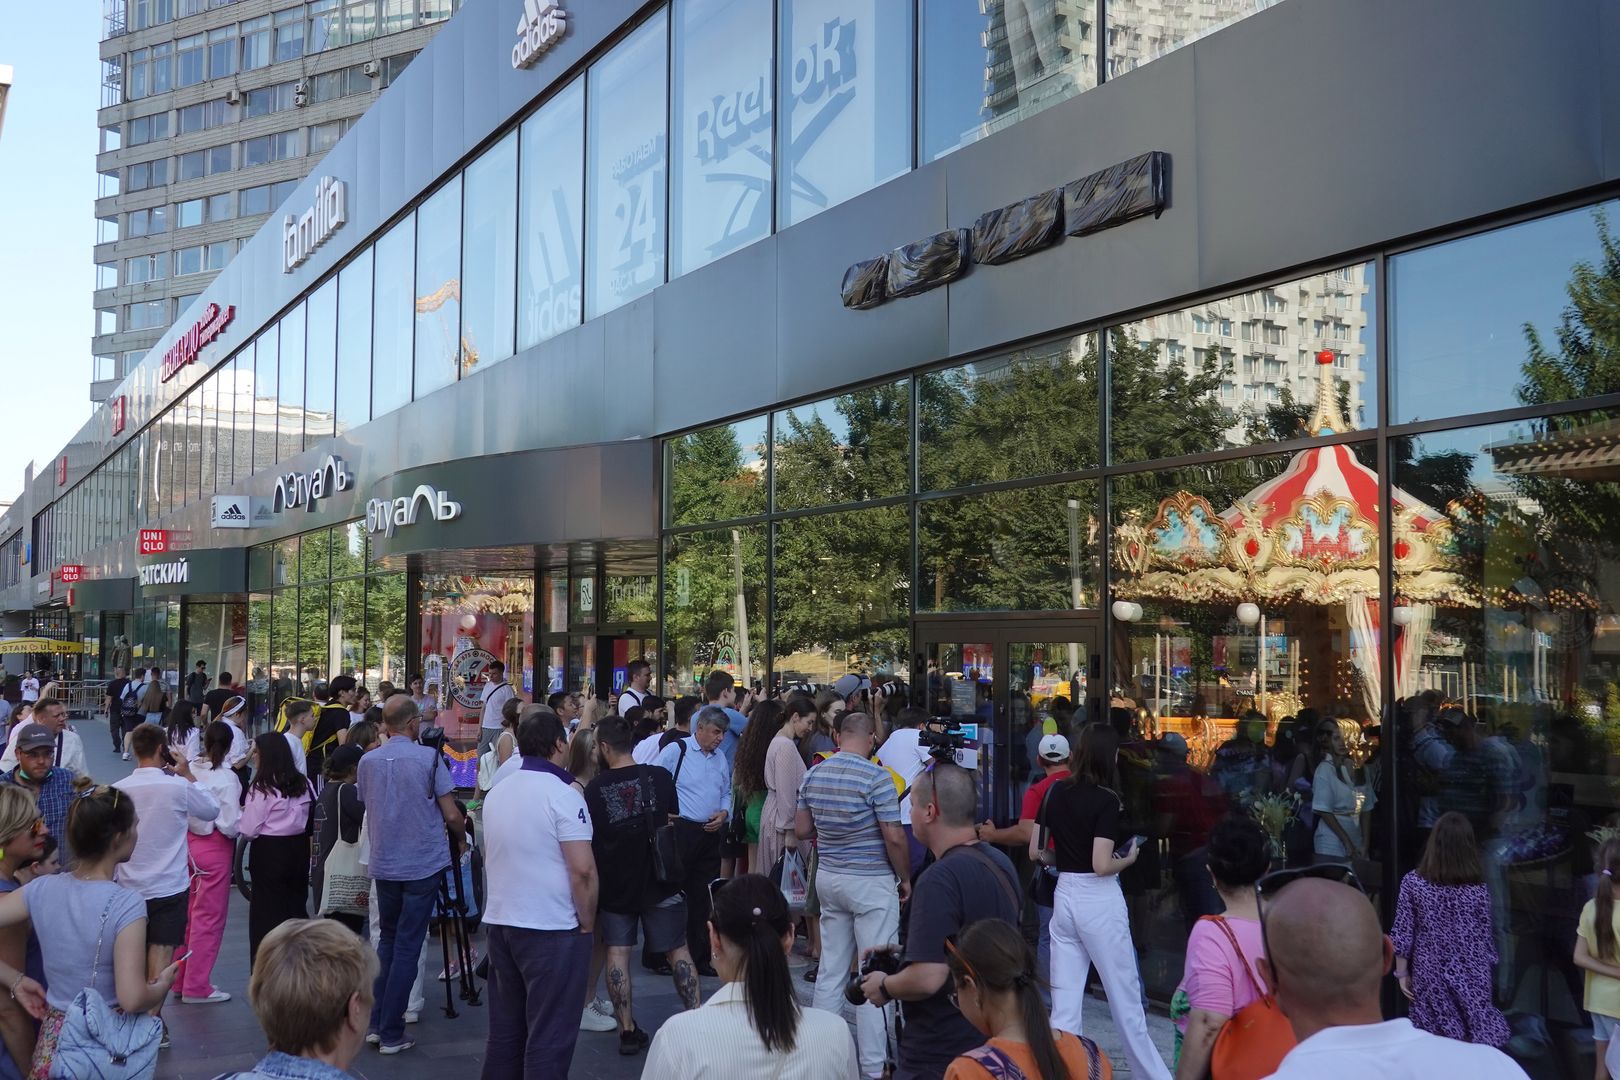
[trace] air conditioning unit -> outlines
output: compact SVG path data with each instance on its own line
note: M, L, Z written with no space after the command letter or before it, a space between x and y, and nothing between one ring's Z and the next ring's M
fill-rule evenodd
M300 80L294 84L293 97L293 105L300 108L306 106L309 100L309 88L307 80Z
M365 62L362 66L363 74L368 77L373 78L379 78L381 71L381 64L376 60L371 60Z
M229 105L235 106L241 104L242 100L242 94L240 90L232 89L226 92L224 101Z

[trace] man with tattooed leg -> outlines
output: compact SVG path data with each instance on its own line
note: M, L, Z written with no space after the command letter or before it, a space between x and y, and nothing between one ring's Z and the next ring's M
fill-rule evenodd
M597 740L603 768L586 786L585 799L595 828L592 841L600 882L596 932L607 948L606 974L609 994L617 1016L621 1055L636 1055L646 1048L651 1037L636 1026L632 1009L631 959L639 927L652 954L666 954L678 995L685 1009L695 1009L701 1004L697 969L686 943L687 913L679 882L667 884L657 880L651 849L653 830L669 822L678 810L675 781L663 767L635 764L632 757L636 741L631 723L618 715L606 717L597 726Z

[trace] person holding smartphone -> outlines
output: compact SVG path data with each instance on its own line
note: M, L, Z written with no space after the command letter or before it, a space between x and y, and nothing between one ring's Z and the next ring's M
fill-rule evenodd
M1111 727L1095 724L1084 727L1072 758L1069 778L1055 783L1035 822L1045 826L1055 846L1042 849L1039 829L1030 837L1029 856L1035 862L1055 864L1059 874L1051 926L1052 1028L1081 1036L1081 1009L1089 968L1096 965L1134 1077L1170 1080L1170 1074L1148 1032L1141 996L1141 985L1125 901L1117 875L1138 859L1140 838L1130 835L1117 768L1118 737Z

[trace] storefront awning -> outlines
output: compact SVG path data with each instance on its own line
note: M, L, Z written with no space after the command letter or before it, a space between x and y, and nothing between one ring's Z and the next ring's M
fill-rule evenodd
M37 637L0 639L0 655L9 654L78 654L84 652L84 646L79 642Z

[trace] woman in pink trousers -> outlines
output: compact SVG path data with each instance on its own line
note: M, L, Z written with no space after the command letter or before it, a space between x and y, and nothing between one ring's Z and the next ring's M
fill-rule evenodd
M181 968L175 984L183 1003L198 1004L228 1001L231 995L212 986L211 975L222 941L227 915L234 851L241 800L241 783L227 762L233 739L232 725L216 719L203 732L202 753L191 765L196 781L214 794L221 807L218 817L211 821L190 820L188 841L193 873L190 890L186 949L192 954Z

